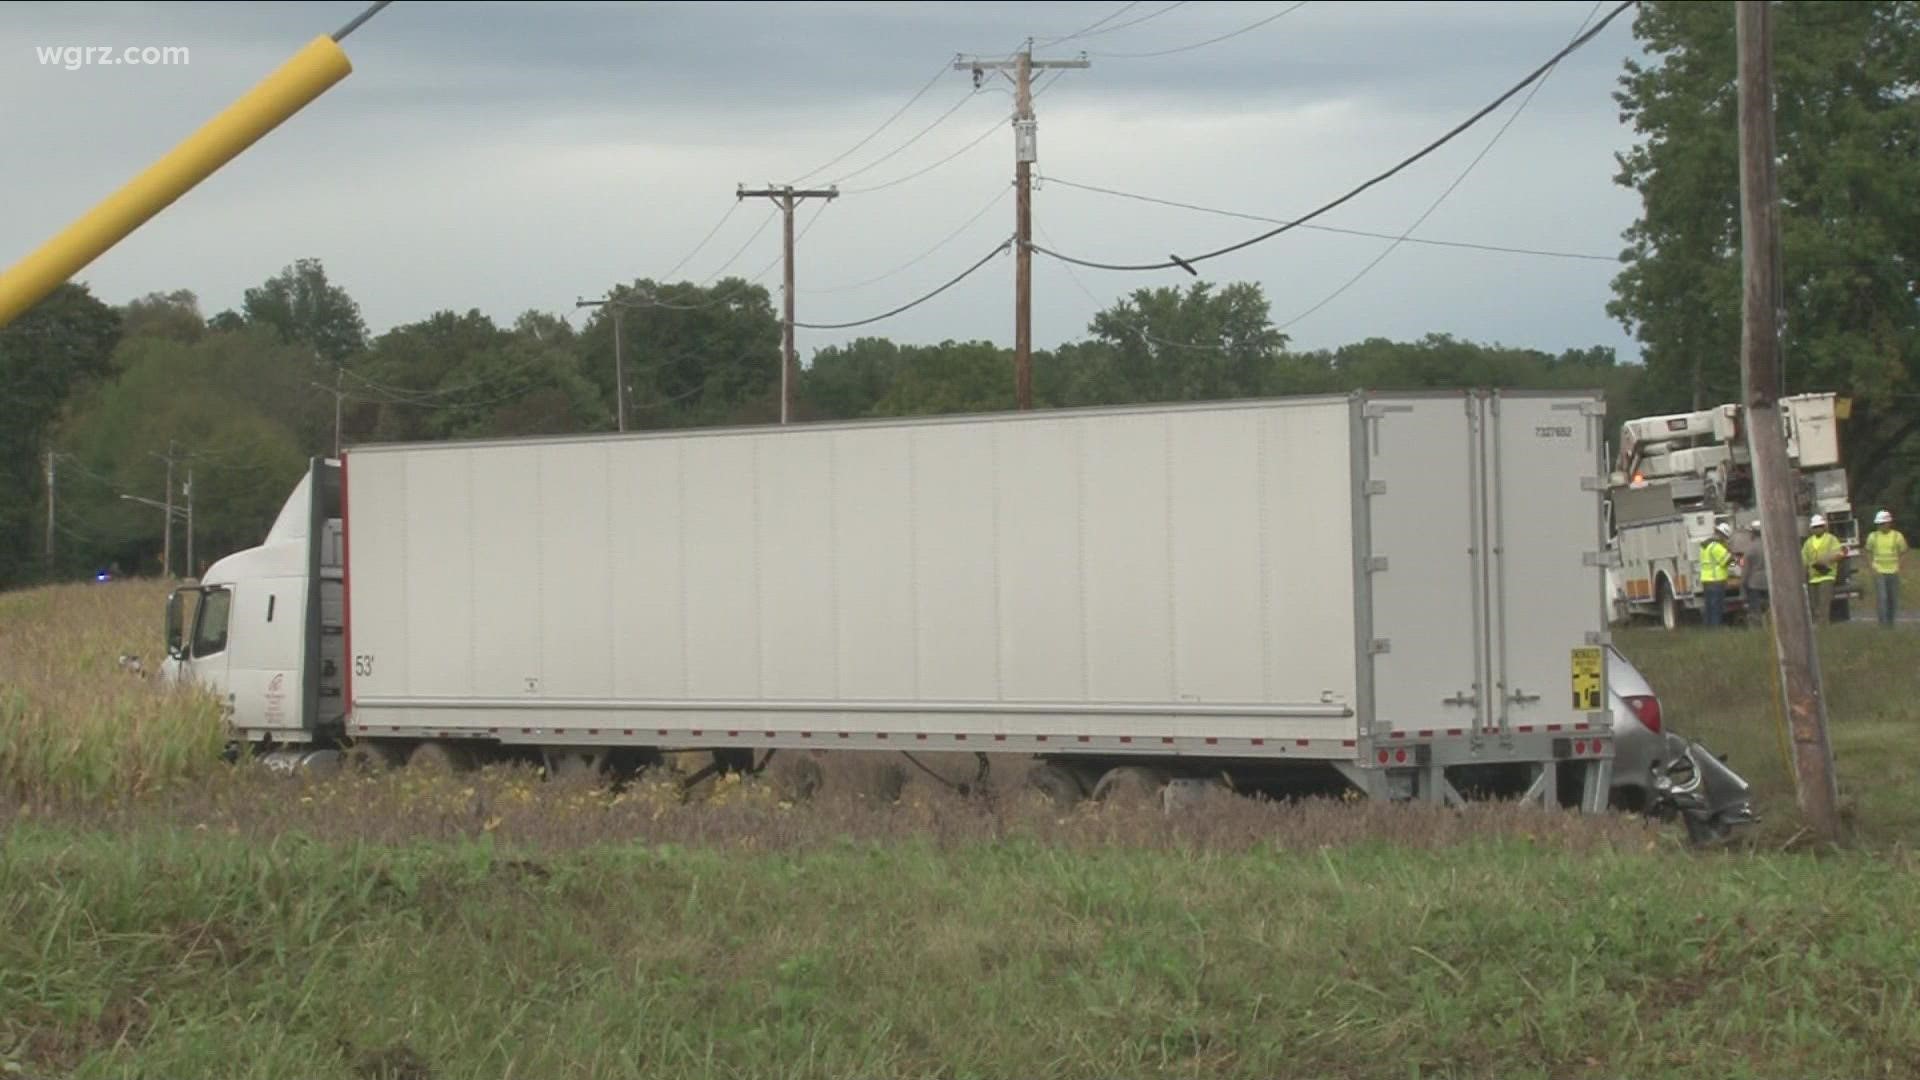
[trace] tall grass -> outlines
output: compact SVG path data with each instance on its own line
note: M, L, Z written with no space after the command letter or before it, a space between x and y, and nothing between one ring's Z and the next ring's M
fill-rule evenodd
M1843 807L1855 839L1873 845L1920 845L1920 626L1904 625L1889 631L1875 626L1870 603L1862 620L1856 605L1854 622L1816 628L1831 740ZM1691 627L1672 633L1657 629L1634 629L1616 633L1616 643L1646 677L1661 699L1666 725L1729 756L1730 764L1755 786L1758 805L1765 819L1759 838L1786 841L1801 829L1773 641L1765 628L1735 626L1719 630ZM1920 604L1919 589L1907 595Z
M1326 849L1063 849L1017 839L995 844L853 843L787 852L623 844L548 855L473 840L389 846L148 828L124 837L25 827L0 852L0 1075L96 1077L410 1077L1317 1077L1349 1078L1914 1077L1920 1064L1920 910L1905 860L1552 850L1508 838L1421 851L1376 843Z
M18 797L71 801L145 792L219 769L224 729L217 703L205 693L168 689L154 675L165 655L160 626L167 586L154 581L62 585L0 595L0 791ZM122 653L139 657L147 677L124 671L118 661Z

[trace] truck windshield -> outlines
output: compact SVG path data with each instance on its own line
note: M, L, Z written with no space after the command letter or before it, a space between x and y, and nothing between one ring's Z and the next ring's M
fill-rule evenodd
M196 614L192 654L197 658L217 654L225 650L227 642L231 593L224 589L212 589L205 592Z

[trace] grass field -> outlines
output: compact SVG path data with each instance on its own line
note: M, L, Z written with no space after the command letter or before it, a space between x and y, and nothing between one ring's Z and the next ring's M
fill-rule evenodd
M1618 641L1663 696L1668 723L1724 752L1757 787L1764 824L1739 848L1689 852L1672 828L1491 805L1456 812L1362 803L1279 806L1225 798L1170 817L1127 806L1061 812L1031 800L964 800L917 776L896 799L873 797L867 776L811 804L788 805L774 785L727 783L690 805L649 784L618 794L507 773L282 779L217 764L218 715L200 698L159 694L112 663L122 650L156 661L160 588L139 583L0 595L0 1077L183 1077L754 1076L1905 1077L1920 1075L1919 749L1903 735L1920 722L1920 627L1836 626L1823 633L1823 658L1852 845L1818 851L1800 833L1771 700L1767 640L1757 631L1622 632Z

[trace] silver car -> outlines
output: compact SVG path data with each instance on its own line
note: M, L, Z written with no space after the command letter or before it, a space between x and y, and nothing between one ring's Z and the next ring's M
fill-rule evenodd
M1691 839L1697 843L1723 839L1736 827L1754 822L1749 785L1704 747L1668 730L1658 697L1641 673L1616 649L1608 645L1608 681L1612 694L1615 753L1611 780L1614 806L1663 818L1680 815Z

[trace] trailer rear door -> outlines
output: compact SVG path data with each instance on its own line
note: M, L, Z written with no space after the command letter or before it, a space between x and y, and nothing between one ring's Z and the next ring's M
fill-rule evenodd
M1577 725L1604 721L1608 704L1600 634L1605 628L1604 570L1601 564L1602 436L1600 402L1592 397L1498 394L1486 401L1491 500L1487 508L1493 553L1493 621L1492 656L1498 717L1504 729L1577 730Z
M1362 437L1367 458L1368 573L1370 577L1372 624L1370 640L1359 642L1363 664L1371 663L1374 704L1373 736L1475 727L1485 706L1480 688L1484 632L1484 576L1480 554L1479 401L1463 393L1454 397L1371 397L1365 402Z

